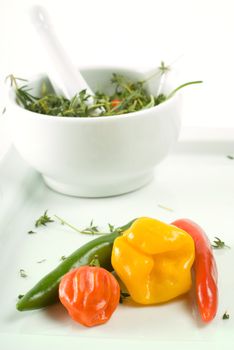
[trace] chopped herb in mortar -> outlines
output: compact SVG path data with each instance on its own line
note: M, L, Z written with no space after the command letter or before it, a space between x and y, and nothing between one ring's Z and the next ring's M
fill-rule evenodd
M112 95L108 95L102 92L96 92L93 97L93 104L87 103L90 97L86 90L82 90L71 99L70 100L64 97L49 93L47 93L45 85L43 89L43 96L39 98L32 95L30 89L26 83L19 87L17 80L26 81L23 79L16 78L12 75L10 75L11 84L15 89L17 102L23 107L28 110L36 113L54 116L71 117L92 117L97 116L96 110L99 108L101 112L98 116L110 116L130 113L156 106L171 98L178 90L188 85L200 83L203 81L195 81L186 83L181 85L172 91L167 95L160 93L156 96L151 95L147 90L145 85L148 80L152 78L155 74L146 80L137 81L133 81L122 75L114 73L112 74L111 83L114 88L114 92ZM162 62L156 74L159 74L162 78L166 74L169 68Z

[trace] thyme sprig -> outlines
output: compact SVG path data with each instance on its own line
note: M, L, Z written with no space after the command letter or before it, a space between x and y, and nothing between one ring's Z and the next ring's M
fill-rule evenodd
M98 226L94 224L93 218L90 223L87 227L86 227L82 229L79 228L70 223L66 220L55 214L53 216L49 216L48 214L48 210L46 210L35 222L35 226L37 227L41 226L45 226L49 223L53 223L57 220L61 225L65 225L72 229L74 231L81 234L94 235L102 235L109 234L115 232L120 232L118 228L115 228L115 226L109 223L108 224L109 231L104 231L100 230ZM32 234L37 233L31 230L27 232L29 233L27 234Z
M55 222L53 221L55 220L51 220L53 219L47 215L48 210L46 210L43 215L38 218L35 223L35 227L44 226L45 226L49 223ZM32 232L33 231L29 232L32 233Z
M110 116L135 112L144 109L151 108L160 104L174 96L178 90L188 85L201 83L203 81L195 81L183 84L175 89L167 95L161 93L165 74L169 73L170 67L161 62L161 64L153 75L144 80L138 81L133 81L127 77L120 74L112 73L111 82L114 88L114 92L111 96L101 92L97 92L92 96L93 104L87 103L91 96L84 89L75 95L70 100L62 96L56 95L46 90L46 85L43 83L43 93L41 97L36 97L31 94L31 90L26 84L19 86L18 81L28 82L26 80L9 75L8 78L15 90L17 102L27 110L41 114L65 117L96 117L98 108L101 112L98 116ZM160 75L160 80L157 95L153 96L146 89L145 83L156 75Z
M221 238L216 237L215 238L212 245L211 245L213 249L220 249L229 248L230 250L230 246L226 245L225 242L220 239Z
M32 95L29 91L31 90L27 85L27 84L20 86L18 85L18 81L25 82L25 83L29 82L25 79L21 79L23 78L16 77L12 74L11 74L6 77L6 81L8 80L10 81L10 85L14 88L16 95L16 100L18 104L22 105L25 109L29 109L30 111L30 105L35 102L34 101L38 100L38 98Z
M93 220L92 219L89 225L90 226L85 227L84 229L80 229L70 223L57 215L54 215L55 218L59 220L59 222L63 225L65 225L69 227L73 230L77 232L82 234L95 235L102 235L107 234L112 232L104 232L99 230L98 226L94 225Z

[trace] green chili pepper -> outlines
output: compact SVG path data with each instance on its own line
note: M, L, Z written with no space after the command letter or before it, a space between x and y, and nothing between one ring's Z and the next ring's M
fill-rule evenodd
M69 256L56 268L44 277L30 290L18 301L16 308L20 311L32 310L45 307L58 301L58 289L61 278L69 271L74 268L84 265L88 265L97 255L101 266L110 271L113 270L111 263L111 255L113 243L115 239L131 226L135 219L123 226L118 228L112 233L101 236L87 243L79 248Z

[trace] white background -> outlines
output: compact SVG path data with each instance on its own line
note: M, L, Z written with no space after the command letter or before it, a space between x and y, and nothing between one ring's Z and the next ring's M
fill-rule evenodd
M28 18L27 10L33 3L39 3L47 8L52 18L56 30L64 46L73 60L78 66L101 65L111 65L127 66L146 71L158 66L162 59L168 64L176 60L173 69L179 74L178 83L203 79L204 85L188 87L184 94L183 126L234 127L234 108L233 103L234 81L234 0L120 0L116 1L110 0L68 0L64 1L48 0L0 0L1 7L0 16L0 43L1 47L0 68L1 82L6 75L10 73L27 78L32 74L46 70L45 54ZM2 88L1 84L0 108L4 107Z

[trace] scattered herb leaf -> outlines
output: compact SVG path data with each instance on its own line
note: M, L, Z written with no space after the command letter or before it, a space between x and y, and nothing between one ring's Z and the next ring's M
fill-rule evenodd
M47 215L48 210L46 210L42 216L37 219L35 223L35 227L44 226L46 226L46 224L54 222L54 220L50 219L52 218Z
M28 234L36 234L36 232L32 230L28 231Z
M22 299L24 296L25 295L19 294L18 297L18 299Z
M226 310L222 317L223 320L229 319L230 317L230 316L227 312Z
M226 243L219 238L217 237L216 236L213 242L215 244L212 244L212 248L215 249L220 249L227 248L231 249L230 248L229 246L225 244Z
M28 276L24 269L20 269L19 273L20 271L20 277L25 278Z
M232 155L227 155L227 158L231 160L234 160L234 156Z
M66 260L66 256L61 256L60 261L62 261Z
M46 259L41 259L43 260L37 261L38 264L42 263L46 261Z
M2 115L4 115L6 111L6 107L4 107L2 111Z
M161 204L158 204L158 208L159 207L165 210L172 212L174 211L172 208L165 206Z

